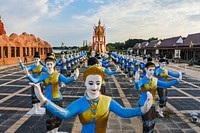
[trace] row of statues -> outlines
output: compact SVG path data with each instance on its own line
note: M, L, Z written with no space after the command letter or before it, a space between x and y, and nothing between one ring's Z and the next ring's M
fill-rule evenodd
M129 118L137 116L141 116L143 121L143 132L153 132L155 121L156 92L157 90L160 97L160 113L161 117L163 108L166 104L167 99L167 95L161 95L166 88L179 83L182 78L183 72L175 74L165 69L166 60L160 60L158 68L149 58L144 58L145 62L140 62L137 55L134 60L131 56L126 56L113 52L110 55L114 63L116 70L114 71L109 71L108 67L112 64L108 54L93 53L89 56L87 52L71 53L72 54L61 52L61 58L57 60L53 54L48 54L44 63L40 60L40 56L36 52L34 58L34 64L28 67L24 66L20 59L19 60L20 65L29 80L32 87L32 94L33 114L44 112L44 110L40 106L40 102L46 111L46 127L48 132L58 132L58 129L63 119L67 119L78 114L82 127L81 133L106 133L107 129L107 124L109 113L113 112L119 116L125 118ZM123 72L126 74L130 81L136 88L141 90L141 96L138 102L139 107L131 108L124 108L113 99L106 95L106 91L105 74L110 75L122 73ZM79 76L79 68L85 69L83 73L83 79L86 88L84 96L74 101L68 106L63 108L62 102L63 98L59 88L63 87L66 84L76 81ZM174 75L177 79L170 81L166 80L168 75ZM60 67L60 71L56 71L56 66ZM134 77L134 83L132 80Z
M156 66L151 57L143 57L143 61L139 61L139 56L135 54L135 58L134 60L132 55L126 55L120 54L113 52L111 55L114 62L120 66L121 70L125 72L126 76L129 75L130 82L132 83L131 77L132 79L134 76L134 82L135 88L141 90L142 93L140 98L138 102L139 106L143 106L146 98L147 96L146 92L151 92L153 99L152 105L150 109L146 114L142 116L143 126L143 132L153 132L154 126L155 126L156 112L156 93L158 94L159 98L159 100L158 113L161 118L164 117L163 113L163 109L166 105L167 99L167 88L174 85L178 84L182 79L182 75L185 75L185 72L174 73L166 69L166 65L168 62L166 59L162 58L159 61L158 66ZM171 81L167 81L169 76L171 76L177 78L177 79Z

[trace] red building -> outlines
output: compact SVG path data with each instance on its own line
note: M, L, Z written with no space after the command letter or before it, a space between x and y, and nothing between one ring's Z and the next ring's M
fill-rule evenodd
M28 34L25 32L20 35L13 33L9 36L6 35L6 31L5 31L3 22L1 20L1 16L0 19L0 65L13 64L17 63L18 62L17 58L20 57L22 60L23 62L24 54L26 54L28 58L28 61L32 61L35 52L38 51L40 54L41 59L43 59L45 58L47 53L50 52L52 52L52 47L48 42L44 41L37 37L36 37L32 34Z

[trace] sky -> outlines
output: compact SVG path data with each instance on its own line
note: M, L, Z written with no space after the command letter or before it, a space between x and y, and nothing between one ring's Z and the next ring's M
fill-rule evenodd
M163 39L182 35L181 36L185 37L189 34L198 33L200 32L200 0L0 0L0 14L8 36L12 33L16 33L19 35L25 32L32 34L48 42L53 46L60 46L63 41L65 46L83 46L83 40L87 40L88 43L92 41L93 27L98 24L98 21L101 20L101 24L106 26L106 43L123 42L129 39L139 38L142 39L148 39L152 37L158 37L159 39Z

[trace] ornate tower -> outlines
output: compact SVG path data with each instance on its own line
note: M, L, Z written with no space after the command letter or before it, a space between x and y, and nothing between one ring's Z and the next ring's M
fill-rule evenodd
M5 31L3 22L1 20L1 15L0 17L0 35L6 34L6 31Z
M94 26L93 30L94 28L92 43L92 51L96 51L97 52L102 53L106 52L106 41L105 30L105 26L101 26L101 22L99 19L98 26Z

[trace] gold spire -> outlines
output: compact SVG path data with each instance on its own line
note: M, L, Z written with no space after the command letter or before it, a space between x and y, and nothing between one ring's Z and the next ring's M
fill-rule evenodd
M100 27L101 23L100 18L98 24Z

